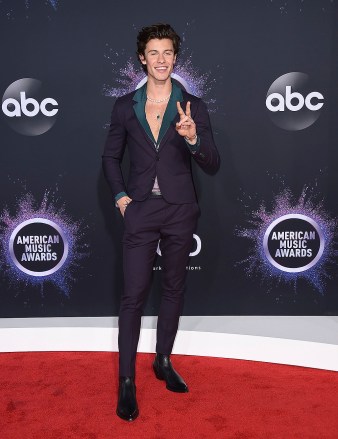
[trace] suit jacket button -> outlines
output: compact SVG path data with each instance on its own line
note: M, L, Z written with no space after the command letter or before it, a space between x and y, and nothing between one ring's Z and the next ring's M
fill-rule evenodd
M156 159L158 161L161 159L157 156Z

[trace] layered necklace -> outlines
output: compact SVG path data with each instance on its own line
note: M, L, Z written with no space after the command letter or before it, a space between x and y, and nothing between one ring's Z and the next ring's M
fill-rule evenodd
M166 97L162 99L154 99L149 97L148 95L146 96L148 101L152 103L159 104L163 103L169 100L171 95L171 91L170 94ZM161 117L162 117L160 112L158 110L155 115L156 120L160 123Z
M154 99L147 95L147 100L153 104L162 104L165 102L169 101L171 95L171 91L170 90L170 94L164 98L162 99ZM161 126L161 120L163 116L160 111L156 111L156 112L154 115L155 118L158 123L158 132ZM164 112L163 113L164 115Z

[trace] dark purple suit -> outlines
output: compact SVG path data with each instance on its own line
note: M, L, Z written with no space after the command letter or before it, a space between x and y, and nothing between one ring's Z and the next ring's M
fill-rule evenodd
M191 156L206 173L215 173L219 166L219 157L213 138L206 106L202 100L180 89L173 84L173 92L166 111L167 128L160 141L157 149L149 134L149 127L145 119L144 106L144 88L117 99L112 113L110 126L103 155L103 164L104 172L114 196L125 191L132 200L126 209L124 218L125 228L123 244L124 291L122 296L119 317L119 338L120 376L135 376L135 360L143 308L150 285L153 264L159 239L162 256L162 297L158 319L156 353L170 354L173 346L183 305L186 267L191 249L199 211L191 171ZM196 125L199 138L199 146L196 152L191 151L183 137L176 132L174 124L180 120L175 106L178 99L185 110L187 101L191 102L191 116ZM125 187L120 165L127 144L131 161L128 183ZM150 198L156 175L163 198Z

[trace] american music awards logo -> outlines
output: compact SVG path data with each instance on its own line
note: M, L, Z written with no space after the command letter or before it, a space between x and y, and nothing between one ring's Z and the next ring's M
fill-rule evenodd
M12 260L18 269L32 276L48 276L58 271L67 260L69 248L68 240L64 231L57 223L48 219L39 217L26 220L22 222L15 228L10 237L9 244L9 249Z
M42 292L46 283L54 284L59 291L68 296L71 286L75 279L74 272L79 268L81 260L88 255L88 245L85 241L85 226L80 222L73 221L66 212L65 206L60 204L49 192L45 193L39 204L31 194L27 194L18 200L11 210L7 207L0 214L0 245L1 249L0 260L0 268L10 284L16 283L39 286Z
M247 213L246 226L238 227L235 232L238 237L247 239L249 246L247 254L242 260L237 262L236 266L244 267L244 271L248 277L257 276L269 284L284 282L290 284L296 289L298 279L304 279L316 290L324 294L326 282L330 277L330 267L336 263L338 253L336 235L338 222L337 218L332 218L311 188L305 186L300 196L296 198L289 189L283 189L274 198L272 208L268 209L262 200L259 206Z

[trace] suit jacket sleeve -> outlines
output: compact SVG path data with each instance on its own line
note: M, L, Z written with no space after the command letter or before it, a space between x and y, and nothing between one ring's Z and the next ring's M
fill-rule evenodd
M123 124L120 112L120 102L118 97L111 114L111 120L109 130L105 144L102 159L103 171L112 191L114 197L121 192L126 192L121 166L121 162L125 151L127 134L124 124Z
M212 174L216 173L219 168L220 164L220 158L213 137L209 116L206 105L201 99L200 99L194 116L192 116L196 125L197 134L200 139L200 143L198 148L196 152L192 152L192 156L198 165L207 173Z

